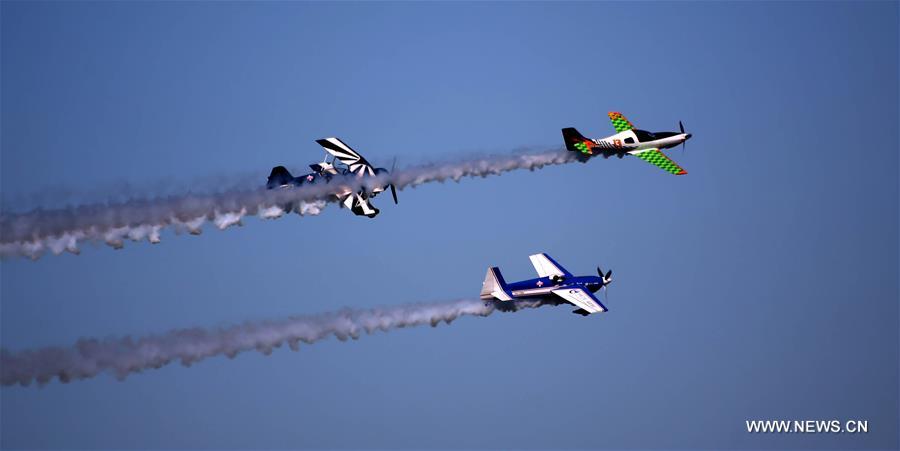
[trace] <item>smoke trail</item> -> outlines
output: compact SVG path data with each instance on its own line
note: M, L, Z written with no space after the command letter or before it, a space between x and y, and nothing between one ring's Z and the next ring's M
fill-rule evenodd
M360 179L353 176L337 177L330 182L276 190L254 189L232 189L216 194L188 194L147 199L134 199L118 203L84 205L66 208L0 215L0 257L25 256L35 259L47 251L57 254L66 251L77 254L81 241L101 242L120 249L125 240L159 242L161 230L171 228L178 232L200 233L204 224L210 220L218 229L240 224L244 217L257 215L267 219L275 219L290 211L303 215L318 215L327 203L336 200L335 193L345 189L356 190L393 183L400 190L432 182L457 181L465 177L484 177L520 169L536 170L548 165L558 165L577 161L573 153L559 149L536 153L527 153L466 159L453 162L415 166L396 170L392 174Z
M300 342L311 344L333 335L339 340L358 339L361 334L429 324L434 328L441 322L449 323L462 316L488 316L496 310L515 311L525 308L536 308L546 304L557 305L555 301L520 301L500 303L477 300L461 300L452 302L406 305L393 307L358 310L350 309L315 315L291 317L280 321L250 322L225 328L213 329L198 328L174 330L164 334L134 339L129 337L105 340L81 339L71 348L53 347L15 352L0 348L0 382L4 386L19 384L25 386L36 380L39 385L46 384L56 377L63 383L93 377L104 371L110 371L121 381L130 374L161 367L178 359L185 367L209 357L223 355L233 358L239 353L254 349L266 355L286 343L296 352Z

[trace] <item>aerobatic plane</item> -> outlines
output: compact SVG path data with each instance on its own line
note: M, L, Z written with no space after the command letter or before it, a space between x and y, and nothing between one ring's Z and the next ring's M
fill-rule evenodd
M600 139L589 139L580 134L575 128L563 128L562 132L567 150L576 152L580 161L587 161L591 156L601 155L605 158L615 155L621 158L626 154L633 155L674 175L683 175L688 173L664 154L662 150L680 145L684 146L686 141L692 137L691 133L686 133L680 120L679 122L680 132L657 132L653 133L638 129L619 112L609 112L608 115L617 133L608 137Z
M538 278L507 284L497 267L488 268L480 295L481 300L493 300L500 301L500 305L505 302L528 299L546 299L554 301L559 298L579 308L572 312L584 316L594 313L605 312L609 310L592 294L601 289L605 289L612 282L611 270L604 274L601 269L597 268L598 276L574 276L544 252L529 257L538 274Z
M334 177L353 174L359 177L373 177L391 172L386 169L373 167L367 160L337 137L323 138L315 141L327 152L324 161L309 165L314 172L296 178L283 166L278 166L273 168L267 180L267 189L287 188L319 183L330 183ZM356 190L346 186L337 186L335 195L338 199L341 206L345 207L357 215L373 218L381 211L372 205L370 200L389 187L395 204L397 203L397 195L395 186L391 183L386 185L376 186L370 189L362 188Z

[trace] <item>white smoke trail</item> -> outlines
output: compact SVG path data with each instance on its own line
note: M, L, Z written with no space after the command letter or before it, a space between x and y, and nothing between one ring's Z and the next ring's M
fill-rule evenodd
M290 211L303 215L318 215L327 203L337 200L334 194L344 189L356 190L392 183L400 190L431 182L458 181L465 177L484 177L520 169L536 170L548 165L558 165L577 161L574 153L558 149L541 152L464 159L459 161L416 166L397 170L388 175L371 178L337 177L330 182L276 190L254 189L232 189L216 194L189 194L149 199L134 199L117 203L94 204L49 210L40 209L25 213L0 214L0 257L23 256L35 259L48 251L56 255L66 251L77 254L81 242L102 242L120 249L126 240L159 243L161 231L166 228L198 234L209 220L219 229L241 224L243 217L257 215L269 219L277 218Z
M560 302L546 301L511 301L500 304L481 300L462 300L452 302L404 305L395 307L358 310L350 309L316 315L292 317L276 321L250 322L225 328L211 329L198 328L174 330L164 334L134 339L129 337L103 340L81 339L71 348L53 347L13 352L0 348L0 382L4 386L19 384L25 387L35 381L40 385L48 383L55 377L64 383L93 377L107 370L121 380L130 374L161 367L179 359L185 367L209 357L224 355L231 358L244 351L256 350L266 355L286 343L295 352L300 342L311 344L331 336L343 341L349 338L357 339L363 334L428 324L435 328L440 322L450 323L461 316L488 316L496 310L515 311L525 308L535 308L548 304L555 305Z

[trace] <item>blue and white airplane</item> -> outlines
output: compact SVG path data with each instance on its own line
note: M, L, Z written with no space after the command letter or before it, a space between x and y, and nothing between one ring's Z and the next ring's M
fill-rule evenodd
M558 297L578 307L573 313L585 316L594 313L609 311L593 294L601 289L605 289L612 281L611 270L604 274L601 269L597 268L598 276L574 276L544 252L529 257L539 276L538 278L507 284L497 267L488 268L480 295L481 300L498 300L502 302L529 299L547 299L553 301Z

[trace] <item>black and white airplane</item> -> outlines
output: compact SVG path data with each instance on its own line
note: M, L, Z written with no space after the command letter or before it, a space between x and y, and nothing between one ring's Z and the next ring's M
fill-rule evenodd
M267 189L290 188L309 184L324 183L329 183L337 176L355 175L359 177L372 177L390 174L386 168L375 168L363 157L340 139L335 137L315 140L327 153L323 162L311 164L310 167L314 172L295 178L284 166L278 166L273 168L267 180ZM376 216L380 211L371 204L370 200L389 187L395 204L398 203L396 189L392 183L385 185L377 185L369 189L364 188L352 189L348 186L336 186L335 195L342 206L347 208L355 214L372 218Z
M500 306L505 302L528 299L548 299L553 302L560 299L579 307L572 312L585 316L594 313L601 313L609 310L592 294L601 289L605 289L612 281L611 270L605 273L598 267L598 276L574 276L544 252L529 257L538 274L538 278L507 284L497 267L489 267L480 294L480 299L500 301Z

